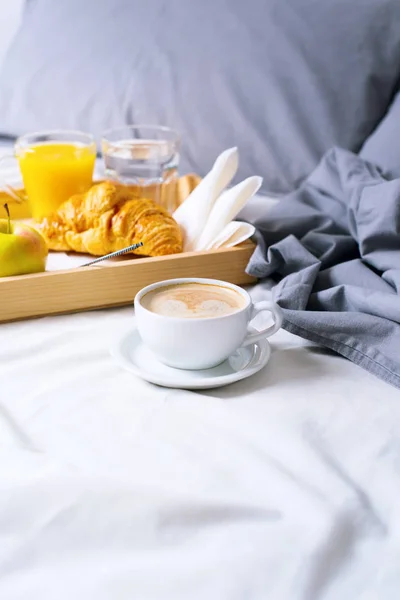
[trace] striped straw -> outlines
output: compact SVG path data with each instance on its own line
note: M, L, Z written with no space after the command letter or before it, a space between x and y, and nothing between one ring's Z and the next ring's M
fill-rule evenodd
M90 266L108 259L120 256L132 251L136 250L138 248L143 246L143 242L139 242L139 243L132 245L120 250L111 253L98 258L90 262L81 265L81 267L85 267Z

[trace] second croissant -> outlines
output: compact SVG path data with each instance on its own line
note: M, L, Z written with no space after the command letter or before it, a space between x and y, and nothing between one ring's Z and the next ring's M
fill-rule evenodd
M103 182L93 186L88 192L74 196L62 204L57 211L36 225L44 237L50 250L71 251L100 256L119 250L142 241L144 245L136 250L135 254L147 256L160 256L182 252L182 236L179 226L167 211L150 200L138 198L126 187L108 182Z

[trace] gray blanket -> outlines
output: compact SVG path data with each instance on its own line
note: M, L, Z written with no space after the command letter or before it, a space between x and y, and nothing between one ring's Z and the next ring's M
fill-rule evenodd
M341 354L382 379L400 388L400 179L387 180L378 168L347 151L335 148L327 153L317 168L298 190L284 198L272 209L254 223L258 230L258 246L248 266L248 272L260 278L271 277L276 278L275 299L284 310L284 328L300 336L323 345Z

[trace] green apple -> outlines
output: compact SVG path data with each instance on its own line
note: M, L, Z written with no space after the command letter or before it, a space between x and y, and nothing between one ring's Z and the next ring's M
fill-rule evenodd
M0 219L0 277L11 276L44 271L45 269L48 252L47 246L41 234L31 227L22 223L15 223L11 222L7 203L4 207L7 213L8 219Z

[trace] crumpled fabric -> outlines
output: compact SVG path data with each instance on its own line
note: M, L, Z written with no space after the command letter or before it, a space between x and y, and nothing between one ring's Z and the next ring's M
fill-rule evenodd
M400 179L387 178L379 168L346 150L334 148L325 155L318 166L298 190L285 197L268 212L253 221L258 230L258 245L249 263L247 272L259 278L272 277L277 283L274 292L275 299L284 311L284 328L293 333L334 350L389 383L400 388Z

